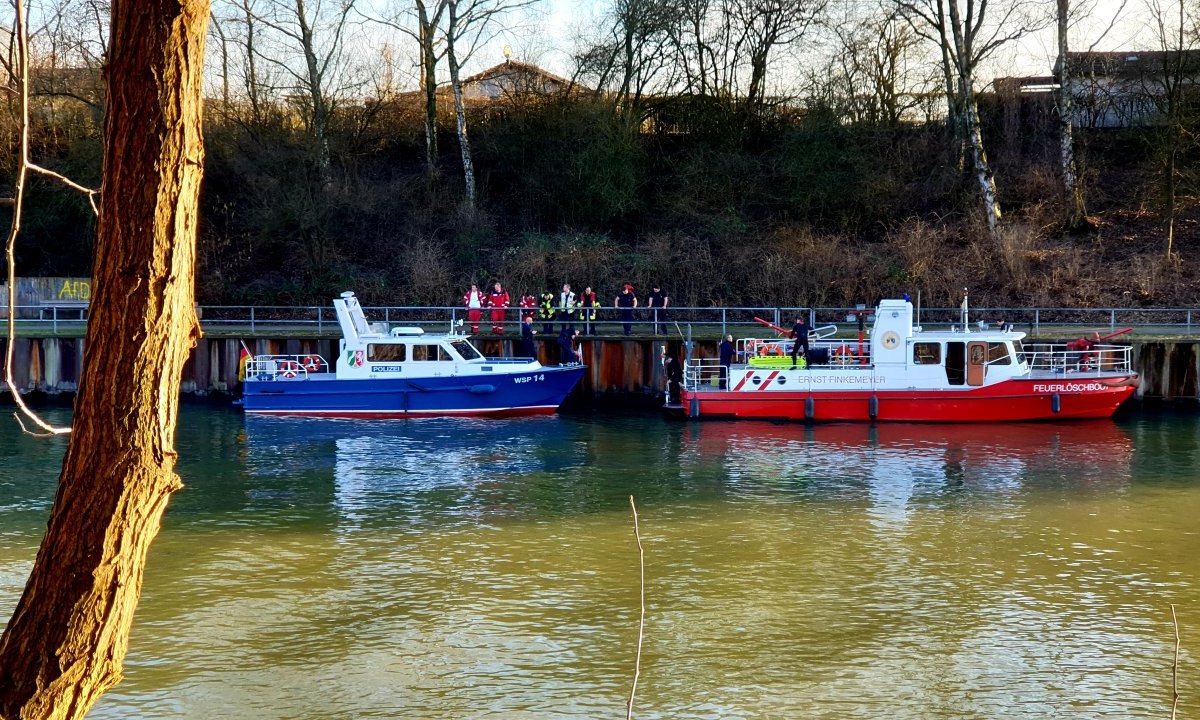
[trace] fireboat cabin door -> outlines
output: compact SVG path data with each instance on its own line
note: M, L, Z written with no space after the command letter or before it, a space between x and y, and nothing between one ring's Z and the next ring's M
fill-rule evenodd
M981 342L969 342L967 350L968 361L967 368L967 384L970 386L980 386L984 384L987 360L987 343Z

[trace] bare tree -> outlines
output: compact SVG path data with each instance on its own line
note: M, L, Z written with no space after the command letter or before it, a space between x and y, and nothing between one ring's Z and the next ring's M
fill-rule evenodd
M1161 192L1166 220L1165 255L1169 260L1175 257L1175 230L1180 208L1180 182L1185 170L1180 160L1187 151L1197 146L1200 135L1200 107L1196 95L1200 73L1200 52L1197 48L1200 34L1197 23L1197 7L1189 5L1188 0L1174 0L1169 4L1159 0L1146 0L1160 49L1155 66L1146 69L1142 77L1143 91L1158 114L1152 133L1158 136L1158 145L1163 159Z
M269 54L261 40L251 48L256 57L277 67L289 81L285 88L300 105L304 122L312 142L313 161L321 187L328 185L330 178L329 126L336 106L342 95L352 88L346 50L348 34L352 26L349 21L354 10L355 0L344 0L333 7L322 0L317 0L310 5L304 0L267 0L261 10L253 7L249 0L244 0L246 13L275 34L272 40L279 46ZM300 64L291 60L297 50L300 55Z
M431 184L437 178L439 167L439 157L437 133L437 67L443 53L438 47L439 30L447 5L446 0L413 0L416 19L416 29L412 28L404 21L410 12L393 7L388 16L370 18L375 22L404 33L417 43L419 50L420 79L424 98L424 127L426 143L426 175Z
M967 158L979 189L989 231L994 235L1002 215L993 174L984 146L975 87L976 73L981 63L1001 47L1026 35L1042 23L1026 0L1014 0L999 6L984 0L896 0L899 9L914 31L939 47L948 103L948 117L955 136L966 150Z
M728 15L735 28L741 28L735 44L736 55L749 58L750 74L746 92L747 106L764 105L767 70L770 57L778 48L798 42L826 8L827 0L729 0Z
M473 215L476 209L476 183L460 71L463 64L489 39L506 29L503 23L508 16L518 10L532 5L537 0L446 0L447 18L444 34L446 58L455 105L456 124L464 177L464 208L468 215Z
M615 107L630 111L634 115L643 95L655 80L671 70L666 50L670 42L670 30L676 9L668 0L616 0L604 18L602 33L576 54L576 62L583 75L592 79L597 90L612 89ZM670 78L663 78L664 89L671 84Z
M85 346L84 367L75 404L75 420L47 530L22 597L0 640L0 719L81 719L101 695L119 680L148 552L171 493L180 487L173 446L181 371L200 331L194 309L193 275L198 198L204 151L201 135L202 66L209 8L206 0L143 1L113 0L107 63L103 201L93 268L93 293Z
M843 108L843 114L853 121L896 126L906 114L917 108L933 81L924 71L929 67L922 56L920 39L912 29L900 19L894 7L881 6L864 15L857 7L852 7L853 14L830 24L834 42L827 66L816 68L815 86L828 86Z

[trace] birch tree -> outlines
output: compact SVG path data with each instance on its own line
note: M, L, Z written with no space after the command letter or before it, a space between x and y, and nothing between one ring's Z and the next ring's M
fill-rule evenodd
M503 25L506 17L518 10L532 5L536 0L446 0L446 25L444 30L445 52L455 106L456 128L459 142L464 181L464 209L468 215L474 215L477 203L475 174L462 86L461 67L485 42L506 29Z
M426 154L425 161L427 178L431 184L435 181L439 170L439 160L437 122L437 67L442 55L439 47L440 27L447 8L447 0L414 0L411 9L406 4L402 10L394 5L387 17L374 18L375 22L389 27L410 37L418 46L421 88L424 95L424 129L426 144ZM415 13L416 28L411 28L405 20L410 13Z
M1031 6L1023 0L1015 0L999 6L986 0L897 0L897 6L914 31L939 47L947 98L948 122L965 153L970 170L978 187L988 229L994 237L1002 214L994 177L984 146L976 93L976 74L982 62L1002 47L1032 32L1041 24Z
M198 197L205 153L201 133L204 46L209 13L208 0L113 0L105 69L106 107L102 202L92 275L92 297L73 427L47 529L24 591L0 641L0 717L4 720L72 720L82 718L103 693L119 681L147 557L171 494L182 485L175 471L174 441L182 367L199 334L193 290Z

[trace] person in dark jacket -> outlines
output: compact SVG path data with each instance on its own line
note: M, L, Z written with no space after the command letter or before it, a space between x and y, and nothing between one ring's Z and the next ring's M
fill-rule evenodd
M619 309L624 335L628 337L631 333L631 328L634 310L638 305L638 301L633 286L629 284L625 284L621 293L616 298L614 302L614 306Z
M651 292L647 298L646 307L650 310L652 330L653 334L668 334L667 317L667 308L670 302L669 296L658 285L654 285Z
M538 354L534 338L536 333L533 328L533 320L532 316L525 316L522 321L522 330L521 353L522 357L538 358Z
M679 362L674 356L668 355L665 345L661 355L667 380L665 401L668 405L674 402L677 403L681 401L681 395L680 391L683 378L683 374L681 366Z
M560 332L558 338L558 343L560 351L560 364L571 364L580 362L581 354L574 348L573 341L578 333L564 326Z
M727 335L722 341L719 346L719 363L722 369L719 381L721 390L727 388L730 375L730 368L736 353L732 335Z
M794 341L792 345L791 357L792 369L796 367L798 354L807 358L809 347L809 328L802 315L797 320L792 329L790 336Z

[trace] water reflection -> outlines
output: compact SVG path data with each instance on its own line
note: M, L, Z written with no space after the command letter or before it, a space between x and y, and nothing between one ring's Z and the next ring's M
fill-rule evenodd
M1186 629L1200 612L1200 548L1194 519L1200 512L1200 424L1155 421L990 427L670 423L656 417L560 416L516 422L437 420L386 423L283 421L190 409L180 423L180 471L188 485L174 500L153 551L124 682L91 717L228 718L256 717L591 718L622 715L636 641L639 572L627 496L637 496L646 551L648 620L638 718L1043 718L1068 708L1087 718L1165 716L1172 637L1166 602L1178 603ZM14 570L28 561L40 529L28 508L47 508L55 472L31 466L6 480L17 501L0 500L0 608L14 602L20 586ZM1182 676L1186 716L1195 715L1200 679Z

